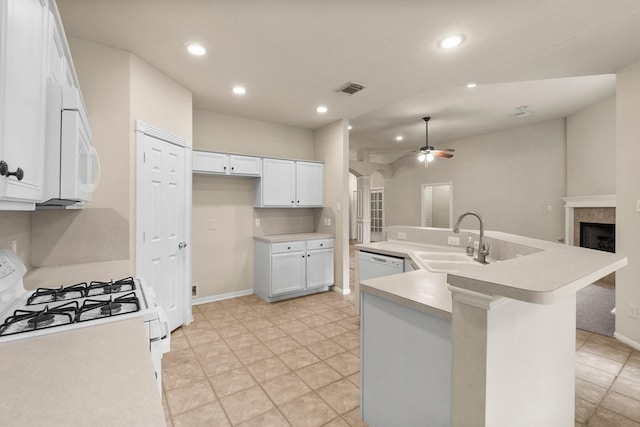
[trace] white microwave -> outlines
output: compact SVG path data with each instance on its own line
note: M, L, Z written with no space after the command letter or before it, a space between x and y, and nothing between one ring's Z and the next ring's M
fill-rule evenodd
M77 88L49 85L47 96L47 120L45 150L45 168L43 194L43 202L37 204L38 207L61 206L69 206L89 201L98 183L100 172L100 165L97 153L92 143L91 131L81 96Z

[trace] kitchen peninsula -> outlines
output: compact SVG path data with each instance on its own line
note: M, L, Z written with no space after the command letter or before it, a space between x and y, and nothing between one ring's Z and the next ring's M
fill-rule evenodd
M387 425L390 420L401 420L404 426L423 425L426 419L433 426L572 426L574 422L575 292L627 264L623 256L497 232L488 232L484 235L491 248L488 266L464 258L464 249L447 245L449 236L474 237L478 234L470 230L457 235L450 230L415 227L388 227L388 241L357 245L357 250L404 258L420 268L415 271L367 280L359 284L361 301L361 408L363 420L372 427Z

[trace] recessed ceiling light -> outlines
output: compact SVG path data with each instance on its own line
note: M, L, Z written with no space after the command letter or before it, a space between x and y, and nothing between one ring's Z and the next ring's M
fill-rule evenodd
M237 86L232 89L232 90L235 94L239 95L243 95L246 94L246 88L245 88L241 86Z
M318 106L316 109L317 112L320 113L326 113L328 110L326 106Z
M403 136L399 135L397 136L396 136L395 140L398 141L402 141L404 139Z
M452 35L444 38L439 41L438 44L439 47L445 49L450 49L459 46L464 40L464 36L462 35Z
M200 56L206 54L206 49L201 45L196 43L192 43L187 45L187 51L193 55Z
M477 84L472 82L470 83L469 83L465 86L468 88L474 88L478 85Z

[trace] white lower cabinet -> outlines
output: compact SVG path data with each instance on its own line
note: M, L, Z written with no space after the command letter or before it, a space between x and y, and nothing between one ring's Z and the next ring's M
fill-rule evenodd
M271 243L258 240L254 241L254 293L264 300L270 302L328 290L329 286L333 285L334 239L316 239L277 243Z

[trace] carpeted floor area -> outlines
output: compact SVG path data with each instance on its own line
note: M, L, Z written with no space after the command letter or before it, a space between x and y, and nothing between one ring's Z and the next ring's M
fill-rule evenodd
M615 316L610 312L615 306L615 290L612 286L601 285L597 283L588 286L578 291L576 302L576 328L606 336L613 337L615 329Z

